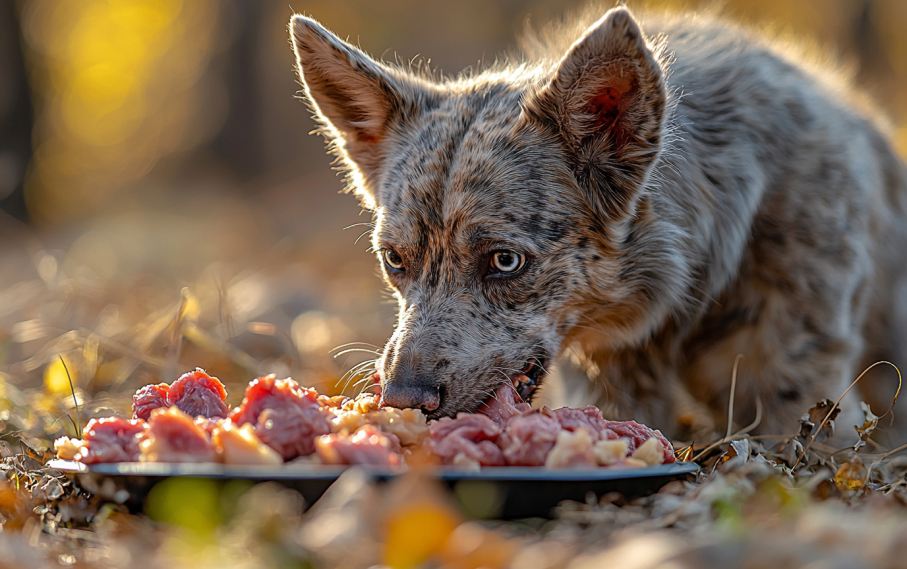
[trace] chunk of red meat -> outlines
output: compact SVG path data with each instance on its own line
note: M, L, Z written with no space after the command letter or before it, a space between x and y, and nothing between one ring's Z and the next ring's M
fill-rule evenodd
M497 443L503 451L503 456L508 466L544 466L547 455L554 446L561 428L560 424L555 418L533 411L512 417L507 423L502 434Z
M262 441L273 448L287 460L310 454L315 450L314 439L318 436L330 433L330 426L319 408L318 395L314 390L302 388L291 378L279 380L273 374L252 381L248 387L242 404L231 413L231 419L238 426L249 422L255 425L257 434Z
M608 429L607 423L604 419L600 410L596 407L591 405L581 409L568 408L566 407L546 412L555 418L560 424L562 429L573 432L579 429L585 429L592 435L593 441L602 440L610 440L618 438L618 435Z
M155 462L184 463L213 462L215 458L215 448L208 435L203 428L194 422L193 418L181 411L178 407L173 406L167 409L154 411L148 423L148 430L140 445L143 460Z
M215 377L210 376L204 371L198 368L194 371L184 374L170 386L168 400L170 404L175 406L192 417L202 416L209 418L225 418L229 413L229 409L225 403L226 391L222 383Z
M351 436L333 434L320 436L316 441L316 449L324 464L351 465L356 464L378 466L397 466L401 464L399 439L394 435L381 432L378 428L372 425L363 425Z
M477 412L487 416L500 425L504 425L514 415L531 410L530 405L521 400L511 385L505 385L498 389L494 396Z
M613 421L606 421L606 428L610 431L614 433L619 437L623 437L629 440L628 454L631 455L644 442L648 439L654 437L661 443L664 450L664 463L666 464L675 462L674 451L672 445L663 435L660 431L652 429L644 425L639 424L634 421L627 421L623 422Z
M505 464L503 452L495 444L501 433L501 427L485 415L460 413L456 419L442 418L431 424L430 445L434 453L447 465L463 459L484 466L501 466Z
M170 388L169 384L161 383L159 384L149 384L137 390L133 398L133 419L141 419L147 421L150 417L152 411L156 409L169 407L170 403L168 397Z
M212 435L213 431L218 425L224 421L224 419L218 418L209 418L202 416L197 416L194 420L195 424L210 436Z
M91 419L84 430L87 452L76 459L87 464L99 463L129 462L138 460L139 452L139 444L146 430L146 422L140 419L127 420L116 417L98 419Z

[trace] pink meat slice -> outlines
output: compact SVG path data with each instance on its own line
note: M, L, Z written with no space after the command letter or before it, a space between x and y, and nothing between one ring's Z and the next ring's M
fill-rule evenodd
M209 375L201 369L196 369L195 371L184 374L170 386L168 397L169 405L174 405L191 417L224 418L230 413L225 401L227 393L220 380Z
M503 455L507 465L512 466L544 466L547 455L554 446L561 427L556 419L536 411L531 411L514 416L508 421L501 436L497 442L498 446L503 449Z
M494 396L477 412L489 417L496 423L502 426L506 424L509 419L515 415L531 410L530 405L521 400L510 385L505 385L498 389Z
M604 419L600 410L596 407L591 405L581 409L577 409L564 407L552 411L546 410L544 411L551 415L559 422L562 429L573 432L579 429L585 429L592 434L593 441L602 440L610 440L619 438L619 435L608 429L608 424Z
M629 439L628 454L632 455L633 452L647 440L654 437L661 442L664 450L664 463L667 464L675 462L674 451L672 445L663 435L660 431L652 429L644 425L639 424L634 421L627 421L623 422L613 421L606 421L606 428L620 437Z
M98 419L91 419L83 431L87 452L75 460L88 464L101 463L128 462L137 461L140 453L138 445L147 428L146 422L140 419L127 420L116 417Z
M149 384L137 390L133 398L133 419L141 419L147 421L150 417L152 411L161 408L166 408L170 406L169 397L170 386L164 382L159 384Z
M442 418L431 424L429 443L434 453L446 464L453 464L454 459L459 455L476 462L483 466L503 466L505 462L502 450L495 444L501 433L501 427L486 415L460 413L456 419Z
M248 423L253 424L260 439L279 453L287 460L311 454L315 450L314 439L319 436L330 433L330 426L319 408L318 395L314 390L300 387L297 382L289 378L278 381L273 374L252 381L247 388L243 402L231 414L232 421L238 426Z
M397 466L401 464L399 439L392 434L385 434L373 425L365 425L357 430L353 435L347 436L335 434L323 435L316 440L316 449L324 464L352 465L356 464L378 466Z

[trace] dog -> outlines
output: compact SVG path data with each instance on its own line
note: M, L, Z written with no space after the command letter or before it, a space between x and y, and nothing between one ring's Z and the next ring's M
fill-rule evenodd
M882 122L838 70L812 63L794 48L713 18L673 15L638 17L621 5L571 25L555 26L525 39L522 52L483 70L445 79L374 60L306 16L292 16L290 34L305 98L363 207L373 214L372 244L385 279L399 303L399 320L377 364L385 405L422 409L430 419L476 411L503 387L531 400L553 361L567 349L582 363L590 382L602 387L598 406L611 418L641 420L679 440L700 439L725 430L733 382L735 429L753 422L756 433L792 433L804 411L823 398L837 399L865 366L880 359L903 363L907 348L907 262L907 169L893 149ZM877 378L860 393L878 409L886 408L895 387ZM839 424L863 424L856 389L843 399Z

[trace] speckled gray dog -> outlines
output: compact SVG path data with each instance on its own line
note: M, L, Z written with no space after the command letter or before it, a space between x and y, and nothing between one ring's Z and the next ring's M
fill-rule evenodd
M626 8L617 9L527 38L522 52L482 72L441 80L373 60L308 18L296 15L289 26L306 97L330 144L348 170L351 188L374 215L373 244L386 279L399 301L399 322L378 363L387 404L423 408L431 418L476 410L504 385L529 396L552 360L568 348L584 362L590 380L603 386L600 406L607 415L643 421L675 437L704 437L725 428L732 365L740 353L735 424L747 425L761 412L760 432L794 432L798 416L819 399L839 396L865 365L880 358L907 364L907 282L905 278L907 170L861 99L837 73L811 65L794 49L706 17L648 17L640 23ZM880 376L864 393L878 413L886 408L895 384ZM840 422L854 424L859 413L855 397L846 399Z

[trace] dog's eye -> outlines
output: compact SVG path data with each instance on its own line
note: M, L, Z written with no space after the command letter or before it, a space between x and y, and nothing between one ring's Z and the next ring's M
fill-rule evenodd
M394 250L386 247L382 252L383 259L388 268L393 271L398 272L404 270L404 263L402 257Z
M509 250L500 250L493 252L491 260L491 266L492 274L506 275L514 273L520 270L525 265L525 257L523 254Z

